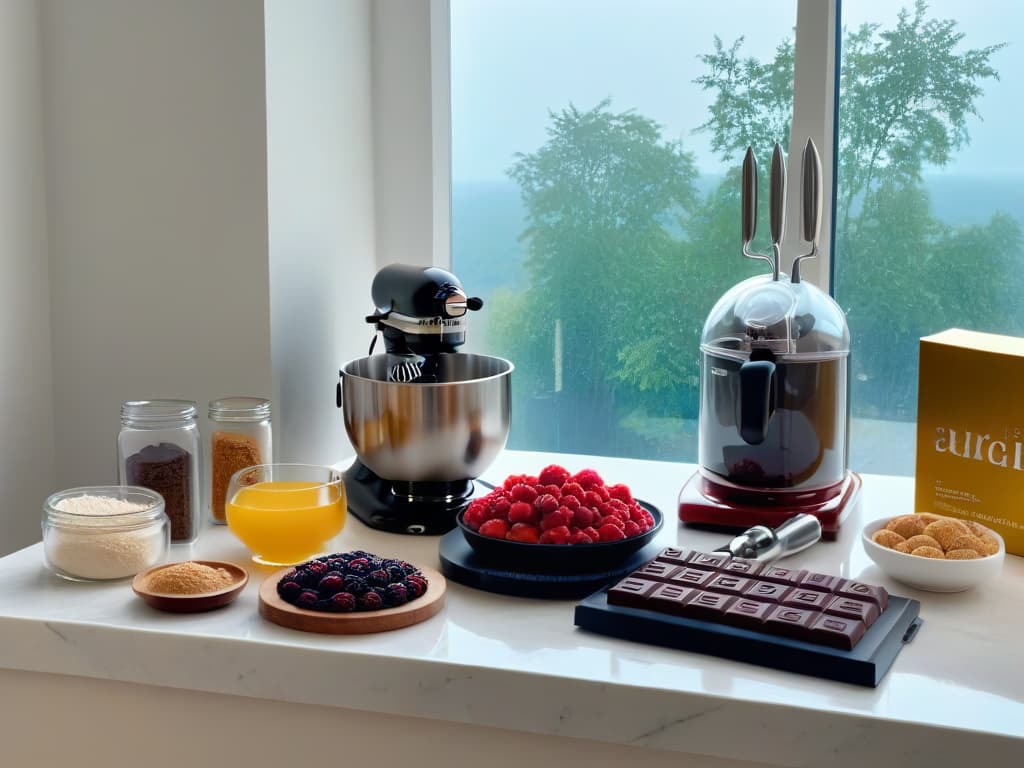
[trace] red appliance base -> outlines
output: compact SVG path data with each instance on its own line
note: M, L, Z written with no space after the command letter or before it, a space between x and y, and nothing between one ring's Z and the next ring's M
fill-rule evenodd
M742 530L757 525L765 525L774 529L787 519L799 513L813 514L821 521L823 539L834 540L841 524L857 504L862 481L857 473L848 470L840 484L816 491L795 491L767 490L729 486L714 482L698 471L684 485L679 495L679 518L684 523Z

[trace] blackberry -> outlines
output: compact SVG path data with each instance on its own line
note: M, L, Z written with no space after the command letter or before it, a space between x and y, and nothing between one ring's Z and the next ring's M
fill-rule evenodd
M344 590L355 595L360 595L365 593L368 589L366 581L363 577L349 573L344 580Z
M377 593L373 591L369 591L358 597L358 610L367 611L377 610L383 607L383 601Z
M365 575L369 573L371 569L368 560L365 558L357 558L348 562L348 572L352 574L361 575Z
M327 562L329 571L336 571L344 574L347 567L346 562L342 559L333 555Z
M400 583L391 583L385 589L384 601L386 605L394 606L398 606L408 602L408 593L405 586Z
M282 598L289 602L293 602L296 597L302 592L302 586L293 579L283 579L278 583L277 592Z
M406 575L402 567L398 565L393 565L386 569L389 583L402 581Z
M306 608L312 608L316 603L319 598L318 594L314 591L310 590L303 590L295 599L294 604L299 607Z
M388 573L386 571L378 569L378 570L371 571L367 578L367 582L372 586L376 586L385 587L391 580Z
M330 598L330 602L332 610L338 612L350 612L356 609L356 597L352 594L348 592L338 592Z
M345 587L345 581L340 575L328 575L321 579L318 585L318 590L320 594L328 597L338 592L342 591Z
M400 565L406 575L413 575L419 573L419 571L417 567L407 562L402 561Z
M296 580L298 576L298 572L296 569L292 569L287 573L282 576L280 583L282 583Z
M332 610L332 605L330 599L318 599L310 609L317 611L326 612Z
M302 586L308 588L315 588L318 584L322 576L313 571L306 568L299 569L299 572L296 581Z

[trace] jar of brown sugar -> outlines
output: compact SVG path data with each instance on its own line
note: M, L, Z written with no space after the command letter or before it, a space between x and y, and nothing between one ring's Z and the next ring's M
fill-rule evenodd
M198 535L200 500L200 461L201 443L196 421L197 407L193 401L162 399L128 401L123 403L121 413L121 430L118 437L119 476L122 484L141 486L157 492L164 498L166 514L170 521L172 543L186 543L194 541Z
M225 508L226 494L231 476L238 470L255 465L272 463L271 405L269 400L255 397L227 397L209 402L210 438L207 451L207 508L214 523L222 524L226 522Z

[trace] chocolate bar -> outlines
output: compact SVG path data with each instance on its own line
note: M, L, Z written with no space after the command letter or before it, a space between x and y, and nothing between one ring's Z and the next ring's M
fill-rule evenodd
M888 593L884 588L801 569L791 569L749 560L735 559L721 553L705 553L671 548L664 550L652 561L623 579L608 591L608 603L732 625L847 650L852 649L888 605Z
M799 568L734 558L727 554L668 548L639 568L577 605L574 622L584 629L628 639L714 655L847 682L875 686L888 670L903 644L910 641L920 625L918 601L891 595L883 587Z

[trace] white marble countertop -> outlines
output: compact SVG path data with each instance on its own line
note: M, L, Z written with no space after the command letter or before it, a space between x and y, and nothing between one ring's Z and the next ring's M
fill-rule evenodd
M861 765L865 760L898 765L963 765L982 756L990 762L1024 757L1024 677L1019 649L1024 628L1024 559L1008 556L1001 575L975 591L956 594L922 593L887 579L864 554L858 536L866 520L913 511L913 485L911 479L867 475L860 504L834 542L823 542L785 562L886 587L893 593L919 599L924 624L914 641L904 647L879 688L863 688L711 657L623 641L587 633L573 627L573 602L504 597L449 582L445 609L425 623L372 636L328 636L291 631L263 620L257 613L257 590L264 571L250 565L251 583L232 606L205 614L175 615L153 611L133 594L128 583L71 583L55 577L44 568L39 544L0 559L0 668L44 672L412 716L782 765ZM536 471L554 460L572 470L593 466L610 482L628 482L635 495L659 507L667 516L658 543L710 550L724 542L724 536L677 525L676 495L695 467L681 464L505 451L485 477L496 482L513 472ZM335 543L337 551L360 548L438 569L437 539L380 534L352 519ZM225 527L210 527L192 548L174 547L171 559L210 558L248 564L248 554Z

